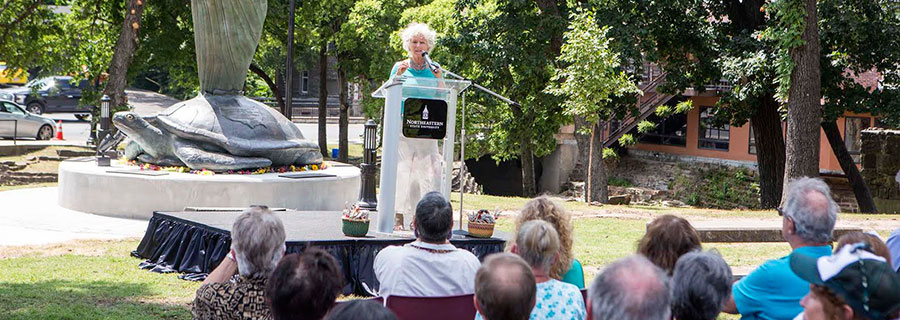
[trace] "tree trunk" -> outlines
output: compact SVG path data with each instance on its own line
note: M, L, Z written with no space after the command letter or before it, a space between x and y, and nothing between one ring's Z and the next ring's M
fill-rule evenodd
M858 204L860 212L871 213L878 212L870 191L846 147L846 146L835 121L823 121L821 126L836 157L852 188Z
M796 64L790 75L791 83L787 106L788 111L786 144L786 163L784 181L785 190L791 180L802 177L818 177L819 166L820 126L822 119L820 61L820 50L817 23L817 17L816 0L803 0L806 12L806 27L802 37L806 44L795 48L791 49L791 58ZM784 192L782 199L782 205L786 201Z
M765 208L776 208L779 204L782 196L785 162L785 145L780 115L778 111L778 104L773 95L762 98L762 102L753 116L750 117L756 145L760 188L760 207Z
M603 146L602 137L602 133L603 125L596 123L592 127L591 132L588 173L588 177L586 180L585 192L589 195L585 198L588 203L596 202L607 203L609 194L608 189L608 177L605 163L602 156L602 150Z
M340 101L339 118L339 153L338 162L348 162L348 132L349 120L348 85L346 72L338 65L338 77L340 88L339 103Z
M285 110L285 104L284 99L281 94L277 85L260 67L255 64L250 63L249 70L254 73L262 79L268 85L269 89L273 92L276 99L277 105L279 110Z
M143 0L127 0L125 17L123 21L122 30L118 39L114 53L109 68L109 76L105 87L103 93L111 98L111 107L121 106L127 104L124 90L127 85L126 78L129 67L138 46L138 38L144 6Z
M319 50L319 79L320 83L318 101L318 143L323 157L327 158L331 157L329 156L326 136L327 120L327 75L328 62L327 55L327 42L321 42Z
M522 169L522 182L523 192L522 196L527 197L531 197L536 194L536 187L534 169L534 161L532 147L529 140L526 135L522 135L520 142L520 158Z
M591 139L591 135L581 133L582 129L590 126L583 117L575 116L574 121L575 132L574 133L578 149L576 168L578 170L573 170L572 179L584 181L586 187L588 180L588 170L590 158L589 156ZM588 196L589 192L585 191L584 196L584 200L589 202Z

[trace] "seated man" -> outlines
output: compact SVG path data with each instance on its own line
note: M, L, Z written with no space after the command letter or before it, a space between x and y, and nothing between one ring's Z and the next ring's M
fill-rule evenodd
M414 229L417 237L417 241L401 246L390 246L381 250L377 255L374 262L374 272L380 284L379 295L424 296L448 296L474 293L474 277L480 265L479 260L470 252L455 247L449 243L452 225L452 207L438 192L429 192L417 203L414 221Z
M895 271L900 272L900 227L892 232L885 242L890 252L891 257L891 261L889 261ZM895 181L900 185L900 171L898 171L895 177Z
M266 293L274 320L301 319L321 319L331 309L342 290L343 280L337 260L322 249L312 247L307 249L301 254L290 254L281 259L269 278Z
M485 260L483 265L478 271L476 277L476 290L474 300L476 309L483 319L490 320L524 320L529 318L536 300L536 281L531 269L525 261L517 255L509 253L499 253L488 256Z
M283 255L285 248L285 233L282 221L265 206L252 206L241 214L234 223L231 232L232 239L231 252L207 277L196 293L192 309L194 319L271 319L271 313L265 299L265 289L268 278Z
M589 290L587 305L587 320L670 320L670 313L671 296L668 277L665 272L642 255L632 255L612 263L600 274L594 280Z
M789 255L781 258L767 261L747 276L734 284L732 288L732 297L725 304L722 312L733 313L740 313L743 319L791 319L802 311L800 300L809 293L809 284L791 271L789 264ZM811 256L816 258L831 255L832 232L836 221L838 206L832 199L829 187L821 179L801 178L790 183L787 189L787 199L783 210L779 210L779 214L783 215L782 234L795 253Z

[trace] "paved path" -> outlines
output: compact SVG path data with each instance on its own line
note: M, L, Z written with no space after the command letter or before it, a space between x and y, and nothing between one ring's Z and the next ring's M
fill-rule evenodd
M78 212L66 209L57 205L57 187L47 188L29 188L0 192L0 201L3 205L0 211L0 246L36 245L63 242L79 239L118 239L138 237L142 237L147 227L148 221L108 217Z

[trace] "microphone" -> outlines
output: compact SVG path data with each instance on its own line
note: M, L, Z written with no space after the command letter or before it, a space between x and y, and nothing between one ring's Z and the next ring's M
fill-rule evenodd
M422 55L426 64L427 64L433 73L437 73L438 72L436 71L440 69L440 67L432 61L429 57L427 52L423 52Z

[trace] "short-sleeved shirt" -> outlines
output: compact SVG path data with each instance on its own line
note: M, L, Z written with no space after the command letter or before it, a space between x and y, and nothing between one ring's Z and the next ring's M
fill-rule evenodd
M265 299L266 278L251 279L236 275L231 282L205 284L198 288L192 307L193 319L231 319L264 320L273 319Z
M383 249L377 254L374 263L374 272L380 284L378 293L382 296L392 295L425 297L434 296L449 296L469 294L474 293L474 285L475 275L481 263L476 256L470 252L456 247L451 244L433 244L417 241L403 246L390 246Z
M803 311L800 301L809 291L809 283L801 279L790 269L789 255L781 258L767 261L745 277L733 285L732 292L737 309L743 319L792 319L799 313ZM830 246L809 246L797 248L793 251L813 257L829 256L832 252Z
M581 320L586 318L586 310L583 298L578 288L574 285L553 279L549 279L551 280L536 284L536 298L535 305L529 317L530 320L556 319L565 320L569 319L576 320ZM479 312L474 319L479 320L483 320Z
M577 259L573 259L572 265L566 273L562 277L561 281L567 283L573 284L580 289L585 288L584 281L584 277L582 264Z

